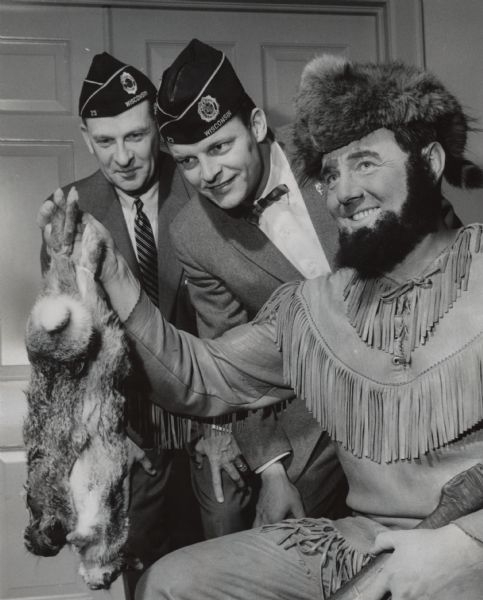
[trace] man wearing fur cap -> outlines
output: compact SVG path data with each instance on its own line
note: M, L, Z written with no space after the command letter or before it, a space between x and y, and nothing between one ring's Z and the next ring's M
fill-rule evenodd
M332 57L320 57L306 67L297 103L296 143L300 167L307 177L313 177L340 229L339 269L333 274L295 284L286 284L275 293L252 325L241 326L212 341L199 340L174 329L153 310L101 227L92 222L84 235L83 244L105 244L107 251L100 278L143 359L154 390L173 401L165 407L200 415L222 414L241 408L266 406L278 401L288 386L294 389L329 433L349 482L348 504L354 515L342 520L312 519L292 520L187 547L160 560L145 574L138 587L138 598L301 599L327 598L364 566L373 552L393 551L387 563L374 575L370 595L354 596L382 600L389 591L394 599L478 600L483 586L483 510L479 508L435 530L411 530L437 507L443 485L456 475L480 462L483 456L483 267L482 224L447 231L441 220L441 178L461 186L483 186L482 172L464 157L468 120L458 102L435 77L421 70L396 63L385 65L358 64Z

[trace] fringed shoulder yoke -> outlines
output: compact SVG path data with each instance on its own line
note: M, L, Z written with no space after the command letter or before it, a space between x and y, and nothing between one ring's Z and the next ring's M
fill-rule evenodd
M443 446L478 424L483 418L483 256L481 252L482 225L471 225L460 230L454 242L418 277L400 284L386 278L361 279L352 270L343 269L330 276L284 286L274 295L258 318L259 322L276 313L277 339L284 358L284 376L331 437L354 455L380 462L417 458L428 451Z

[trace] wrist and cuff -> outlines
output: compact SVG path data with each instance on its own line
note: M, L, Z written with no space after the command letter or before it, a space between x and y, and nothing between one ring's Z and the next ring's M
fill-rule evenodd
M281 463L282 459L290 455L290 452L285 452L281 454L268 461L259 467L255 470L255 474L261 474L268 468L273 465L277 463Z
M112 307L119 317L122 322L126 322L139 300L141 295L141 287L139 282L129 269L122 273L118 273L107 281L103 281L102 284L109 298Z

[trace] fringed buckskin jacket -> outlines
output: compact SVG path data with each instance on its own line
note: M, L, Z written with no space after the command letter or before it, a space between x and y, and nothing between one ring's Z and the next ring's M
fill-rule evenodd
M143 360L155 396L174 399L165 409L205 416L225 414L242 407L258 408L285 399L293 388L331 436L350 484L348 503L355 511L390 526L412 527L437 506L442 486L454 475L483 460L483 262L482 225L473 225L460 229L429 266L415 278L401 283L388 276L364 280L347 268L326 277L282 286L268 301L255 323L235 328L217 340L203 341L178 331L160 318L143 294L125 325ZM483 510L458 520L457 524L469 534L483 542ZM235 399L229 405L224 398Z

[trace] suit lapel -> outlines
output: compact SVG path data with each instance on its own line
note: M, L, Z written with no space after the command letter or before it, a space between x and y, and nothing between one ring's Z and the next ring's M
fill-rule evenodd
M169 226L176 215L189 198L187 190L177 170L174 162L169 155L162 153L160 161L158 209L158 274L159 296L159 308L165 317L170 318L175 304L182 274L182 268L172 248L169 235Z
M212 219L223 232L223 237L239 252L246 258L268 274L279 279L280 283L302 278L301 274L285 257L257 226L250 224L243 218L235 218L225 211L215 206L205 198L201 198L200 200Z
M127 228L121 206L119 201L116 197L106 212L106 222L110 224L110 228L116 245L121 253L125 258L132 272L139 278L140 274L137 260Z

